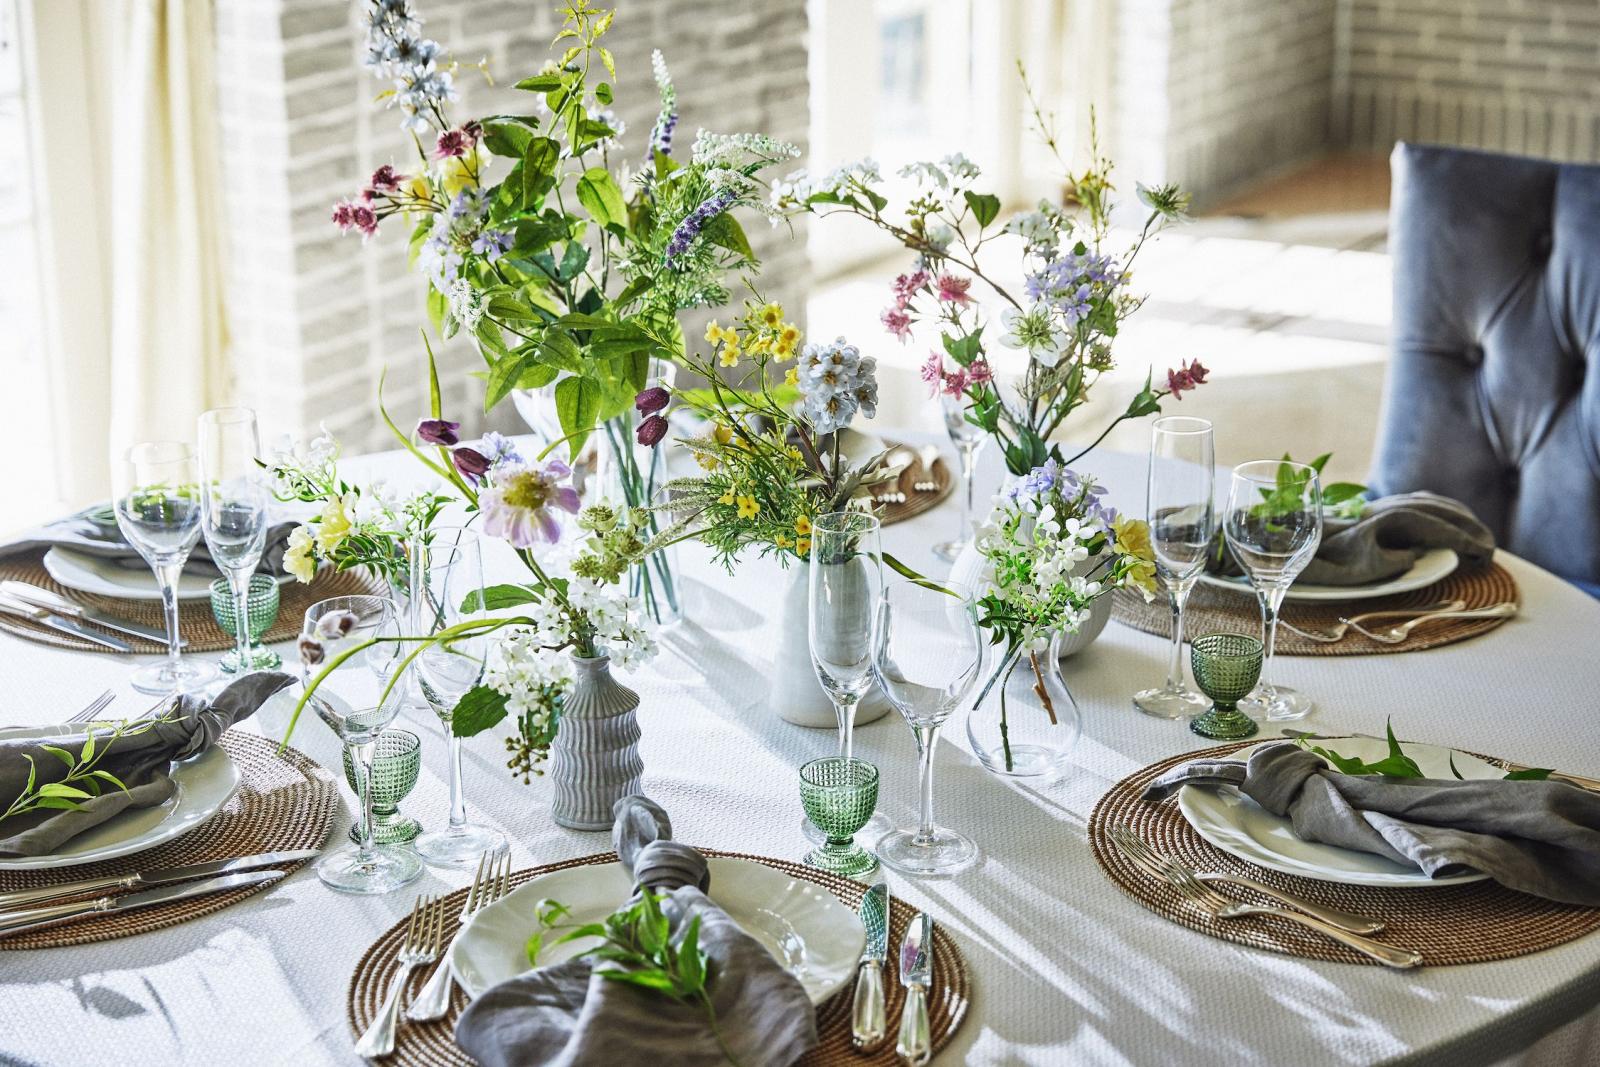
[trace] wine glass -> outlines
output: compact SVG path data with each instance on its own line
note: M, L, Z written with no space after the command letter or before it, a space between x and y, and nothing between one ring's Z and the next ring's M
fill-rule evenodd
M1212 423L1202 418L1169 415L1154 422L1147 483L1147 515L1158 577L1167 590L1172 619L1172 635L1165 685L1136 692L1132 700L1136 709L1159 718L1172 719L1201 714L1211 703L1185 683L1183 664L1183 614L1186 601L1203 568L1216 528L1213 502L1214 462Z
M977 457L989 440L989 435L982 429L967 420L965 397L940 396L947 433L959 454L961 464L962 488L960 525L957 538L933 546L934 555L952 563L973 540L973 510L974 470Z
M214 564L223 572L233 597L235 619L249 620L250 582L264 551L270 497L257 459L260 452L256 414L246 407L212 409L201 414L198 427L202 504L201 528ZM252 665L249 624L236 627L236 649L223 658L221 666L225 673L248 673Z
M896 830L881 838L876 850L882 863L907 875L952 874L977 859L977 847L968 837L935 825L933 810L933 762L939 728L970 693L982 671L984 649L971 592L959 583L904 580L886 586L879 599L873 645L873 664L876 680L914 731L919 753L920 820L916 830Z
M166 660L133 671L131 686L143 694L162 695L199 688L216 676L216 667L208 662L181 659L177 584L183 568L201 532L202 497L194 455L189 446L180 442L146 442L130 447L117 470L114 504L119 531L151 567L161 592L168 642Z
M1226 543L1256 590L1262 617L1264 654L1260 683L1249 697L1239 702L1239 708L1273 722L1304 718L1315 707L1311 698L1272 681L1272 664L1278 613L1289 586L1312 559L1321 541L1323 520L1320 481L1316 469L1293 461L1261 461L1244 463L1233 470L1224 528Z
M427 645L416 655L418 689L440 719L449 744L450 813L447 828L420 834L414 843L417 851L430 866L459 869L475 868L484 853L507 847L507 837L496 829L468 821L462 778L461 739L453 731L454 710L463 695L481 683L491 642L487 636L472 636ZM427 536L415 539L410 547L412 635L427 637L484 614L482 593L485 586L481 544L475 531L462 527L434 527Z
M318 639L327 646L329 661L364 642L383 639L340 663L320 684L309 700L318 716L334 731L352 755L359 770L357 793L362 804L357 842L330 851L315 865L320 880L335 890L360 894L382 894L416 881L423 871L421 859L408 849L373 843L373 763L378 740L400 711L404 697L395 675L403 666L400 613L393 599L362 595L328 598L307 608L301 637ZM348 626L330 625L335 617L343 618ZM329 631L343 636L331 641ZM303 665L303 674L309 676L310 668Z

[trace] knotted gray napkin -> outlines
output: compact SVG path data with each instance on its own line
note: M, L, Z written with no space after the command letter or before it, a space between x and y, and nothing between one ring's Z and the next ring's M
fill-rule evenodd
M1367 503L1360 519L1325 518L1323 538L1314 558L1298 579L1309 584L1341 586L1369 584L1388 580L1405 573L1423 553L1436 548L1453 549L1466 564L1485 562L1491 558L1496 544L1492 532L1461 502L1429 492L1414 492L1380 498ZM1221 574L1238 575L1243 573L1230 551L1224 547L1220 560L1215 552L1210 555L1207 567Z
M0 820L0 855L34 856L50 854L68 840L126 810L161 805L177 789L169 775L171 762L197 755L213 745L229 727L253 714L269 697L292 682L289 674L253 673L230 684L212 703L192 694L180 697L152 728L136 734L125 734L108 744L95 766L116 776L127 788L126 793L103 781L103 794L81 802L77 809L38 809ZM60 733L45 737L0 741L0 811L8 807L27 787L31 755L39 784L59 781L69 772L63 762L43 748L47 744L78 755L91 726L65 726ZM112 733L108 726L93 727L98 740Z
M0 558L55 547L61 547L114 562L117 566L144 571L149 566L115 525L92 520L89 512L80 512L29 531L13 541L0 544ZM280 576L284 575L283 562L289 536L297 524L279 515L268 515L273 520L268 529L259 571ZM187 569L216 576L222 574L211 560L207 544L201 538L193 548Z
M1600 795L1560 781L1448 780L1343 774L1334 770L1320 757L1288 741L1256 749L1248 761L1196 760L1169 771L1147 787L1144 800L1162 800L1184 785L1234 786L1269 811L1289 818L1299 838L1379 855L1441 878L1479 870L1506 887L1564 903L1600 907Z
M595 974L591 961L579 958L536 970L487 990L464 1011L455 1030L456 1043L484 1067L504 1067L644 1064L709 1065L727 1063L708 1028L704 1009ZM709 956L710 989L719 1030L730 1051L743 1067L787 1067L817 1043L814 1010L801 984L704 894L710 880L705 859L694 849L670 840L670 822L662 809L641 796L628 796L616 802L613 834L619 856L639 887L670 894L662 906L676 935L692 917L700 917L699 943Z

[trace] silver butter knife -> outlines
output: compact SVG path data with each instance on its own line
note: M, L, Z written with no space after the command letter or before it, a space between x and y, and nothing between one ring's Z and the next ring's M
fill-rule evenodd
M907 992L901 1017L896 1052L902 1062L915 1067L927 1064L931 1058L931 1031L927 1003L927 988L931 981L933 921L929 915L919 912L910 923L903 939L900 951L900 979Z
M114 631L165 645L168 640L165 632L124 620L101 610L78 604L47 589L16 580L0 580L0 593L66 617L83 620ZM180 648L188 643L180 639Z
M217 860L155 871L88 879L39 888L0 893L0 911L58 898L71 898L93 893L103 893L191 880L200 877L246 871L315 857L319 853L315 848L264 853L250 856Z
M28 602L19 600L14 597L0 595L0 611L30 619L49 628L78 637L120 652L131 652L131 646L119 638L95 631L80 623L56 614Z
M225 875L202 881L163 886L123 896L106 896L68 903L43 906L0 914L0 938L24 931L101 913L129 910L242 887L272 882L284 877L283 871L268 870Z
M889 891L886 883L881 881L868 888L859 907L859 913L866 935L864 949L859 961L852 1011L852 1044L858 1049L865 1051L876 1049L887 1037L887 1026L883 969L887 954L889 903Z

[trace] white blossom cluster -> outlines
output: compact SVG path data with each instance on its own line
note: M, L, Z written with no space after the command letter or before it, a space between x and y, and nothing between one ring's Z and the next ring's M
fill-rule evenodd
M1040 200L1036 211L1019 213L1005 223L1002 232L1019 235L1023 238L1025 254L1053 258L1062 238L1072 230L1072 220L1060 207L1046 200Z
M837 194L853 181L867 185L881 182L883 178L877 162L867 157L862 160L844 164L823 175L814 177L805 169L795 171L786 179L774 181L771 187L770 204L774 209L785 212L803 208L808 198L819 193Z
M649 661L659 650L653 634L644 622L640 601L617 588L584 578L570 578L566 596L577 617L570 616L556 600L545 600L525 605L518 609L532 624L501 631L484 683L508 697L508 709L518 714L538 708L539 686L570 680L572 669L568 648L577 629L592 630L596 642L618 670L627 670Z
M803 398L805 414L818 434L831 433L848 425L859 409L867 418L874 418L877 404L876 360L871 357L862 357L858 348L841 337L829 344L810 343L805 345L797 365L797 383Z
M733 166L745 162L746 155L771 159L796 158L801 154L797 145L757 133L719 134L703 129L698 129L692 151L692 163L712 168Z
M899 171L900 177L913 178L948 192L957 192L971 184L980 174L980 168L963 154L958 152L947 155L938 161L921 161L908 164Z
M470 282L464 278L458 278L449 285L447 295L451 314L460 324L462 329L469 334L475 332L486 311L483 299Z

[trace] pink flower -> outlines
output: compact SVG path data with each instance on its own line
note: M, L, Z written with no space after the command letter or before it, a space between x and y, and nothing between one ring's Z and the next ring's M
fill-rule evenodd
M1205 382L1209 371L1196 358L1187 367L1182 364L1168 372L1167 381L1168 389L1174 400L1180 400L1183 392L1192 390Z
M378 219L371 207L366 204L346 200L335 205L332 214L332 220L344 233L354 229L358 230L367 238L377 233Z
M1206 377L1209 372L1196 358L1191 363L1188 369L1188 373L1193 383L1197 386L1206 383Z
M976 385L984 384L993 380L992 369L985 359L980 356L973 361L966 370L971 384Z
M959 367L957 369L944 375L942 390L944 395L951 398L957 398L963 395L970 382L967 370Z
M892 307L884 309L881 313L880 319L889 332L895 336L903 343L909 341L911 337L911 316L901 307Z
M503 470L496 475L496 484L480 492L479 503L486 534L504 539L516 548L529 548L542 541L554 544L560 539L561 528L553 509L559 509L575 515L580 511L579 495L574 487L558 484L571 473L570 468L558 459L542 465L528 464Z
M936 351L930 351L927 359L920 369L919 373L922 381L928 385L930 397L937 395L944 376L942 356Z
M337 202L332 209L331 218L334 224L338 226L342 231L346 232L354 226L353 214L354 204L347 200Z
M899 275L894 281L893 286L897 306L901 311L905 310L912 301L917 293L927 284L929 274L921 269L912 273Z
M441 160L448 158L465 156L472 142L467 132L462 129L450 129L442 132L438 135L434 152L434 158Z
M393 192L398 190L405 176L398 174L390 164L384 164L374 172L369 182L370 189L375 192Z
M939 276L937 280L937 298L940 302L963 306L972 303L972 299L968 292L972 279L947 273Z

